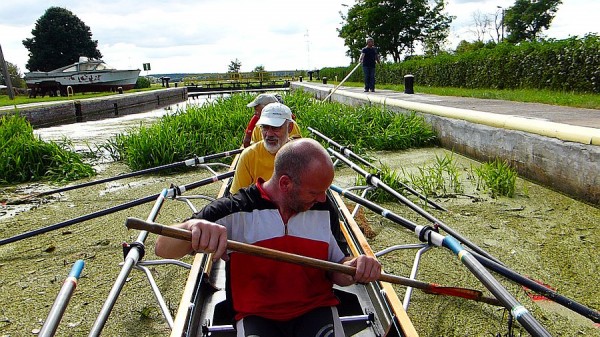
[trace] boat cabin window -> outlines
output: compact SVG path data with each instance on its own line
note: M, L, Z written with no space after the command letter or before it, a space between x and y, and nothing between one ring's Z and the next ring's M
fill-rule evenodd
M113 69L113 68L107 65L108 64L100 63L96 68L96 70L100 70Z
M83 63L85 64L80 64L80 71L88 71L95 70L95 68L97 64L95 63Z
M77 65L73 65L73 66L67 68L62 71L64 72L73 72L77 71Z

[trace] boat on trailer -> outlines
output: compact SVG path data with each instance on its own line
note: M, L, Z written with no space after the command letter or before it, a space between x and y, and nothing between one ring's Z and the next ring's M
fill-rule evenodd
M123 90L129 90L134 88L141 69L129 70L119 70L98 59L91 59L81 56L78 62L46 72L36 71L25 73L24 78L28 88L34 93L38 92L43 94L47 91L59 91L61 95L66 96L68 93L68 86L75 92L117 91L119 87Z

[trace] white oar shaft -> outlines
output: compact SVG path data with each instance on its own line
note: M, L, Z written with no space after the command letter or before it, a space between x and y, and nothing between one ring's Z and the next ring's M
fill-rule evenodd
M362 63L358 63L352 70L337 86L327 95L323 101L325 101L341 86L353 73L359 66Z

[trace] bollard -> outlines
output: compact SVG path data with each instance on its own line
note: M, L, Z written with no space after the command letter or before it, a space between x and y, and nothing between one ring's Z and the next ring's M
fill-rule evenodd
M117 91L119 94L123 94L123 89L120 85L117 89Z
M80 101L76 101L74 102L75 110L76 122L82 122L83 120L82 112L81 103Z
M299 82L302 82L303 80L303 76L299 76Z
M308 71L309 76L309 80L312 81L313 75L313 71Z
M323 77L322 80L322 82L323 84L327 84L327 77Z
M404 76L405 88L404 93L409 94L414 94L414 76L409 74Z

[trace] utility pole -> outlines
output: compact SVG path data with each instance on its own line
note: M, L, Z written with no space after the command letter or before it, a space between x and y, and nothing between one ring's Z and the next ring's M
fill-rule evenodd
M304 35L306 39L307 57L307 70L311 70L310 67L310 47L309 32L307 28L305 35Z
M503 42L504 40L504 23L505 9L501 6L497 6L498 9L501 9L501 41L499 42Z
M3 76L4 76L7 87L8 95L11 100L14 100L14 92L12 86L11 79L8 72L8 67L6 62L5 62L1 46L0 44L0 65L2 72Z

